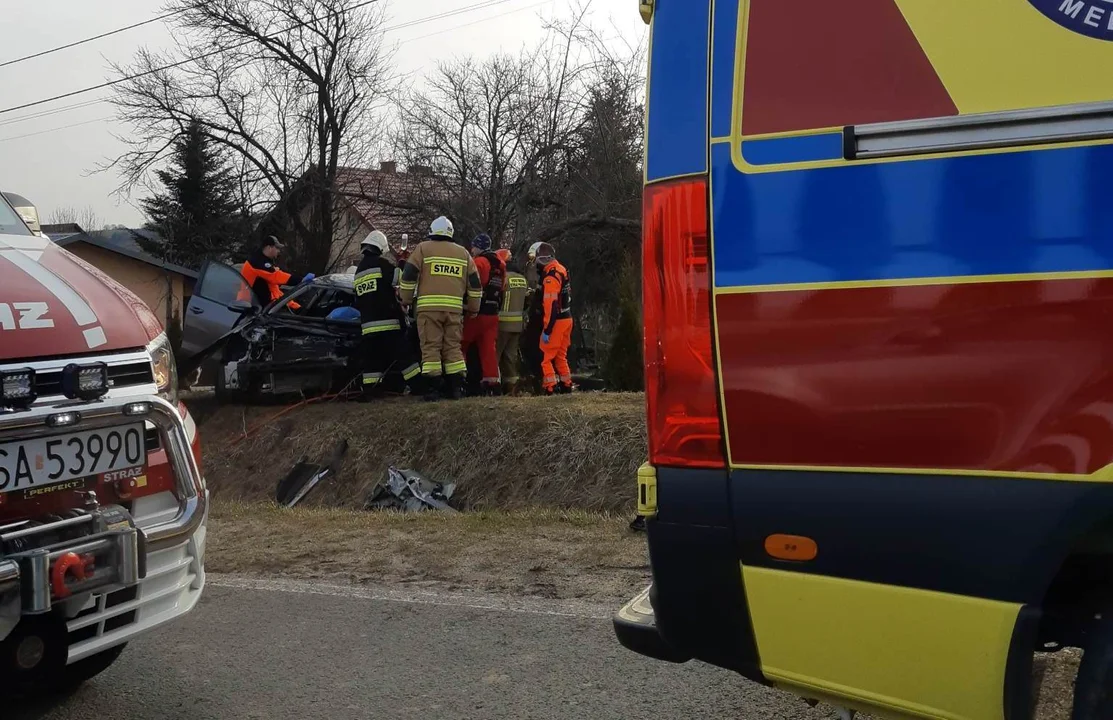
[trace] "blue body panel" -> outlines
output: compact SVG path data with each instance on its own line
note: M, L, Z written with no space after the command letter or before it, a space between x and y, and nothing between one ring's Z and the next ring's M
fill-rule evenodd
M711 0L662 0L655 10L655 27L668 27L668 32L655 33L651 49L651 70L649 81L650 110L647 117L646 180L650 181L683 175L707 172L708 123L707 108L709 33ZM653 97L669 98L668 102L652 102Z
M843 137L841 133L827 133L823 134L773 138L751 139L742 142L742 154L747 163L761 165L841 159L843 154Z
M729 144L714 145L712 155L714 223L716 227L715 284L719 287L789 283L860 281L909 278L1108 270L1113 267L1113 208L1104 191L1113 184L1113 145L930 159L753 174L741 173L732 163Z

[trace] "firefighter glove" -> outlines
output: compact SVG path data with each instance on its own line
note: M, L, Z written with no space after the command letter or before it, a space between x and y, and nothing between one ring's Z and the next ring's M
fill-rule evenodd
M312 273L307 273L304 277L302 282L307 283L311 282L315 279L315 275Z
M550 339L550 334L546 333L543 333L541 337L542 344L546 345L549 343Z

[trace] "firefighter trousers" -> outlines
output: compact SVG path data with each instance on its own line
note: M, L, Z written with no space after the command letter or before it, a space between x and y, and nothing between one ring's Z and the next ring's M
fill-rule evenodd
M407 383L411 383L420 372L420 366L407 347L404 329L398 329L364 335L361 340L360 350L361 377L363 389L366 394L382 388L392 392L401 392Z
M439 377L443 374L450 375L462 374L467 370L461 346L463 323L463 315L460 311L437 310L417 310L416 319L421 347L421 373L430 378Z
M548 344L542 341L541 349L543 353L542 369L543 379L543 389L550 390L555 388L558 383L562 384L571 385L571 372L567 359L567 355L571 342L571 334L573 322L572 318L556 319Z
M479 315L467 319L464 325L462 343L462 351L465 359L471 345L477 345L482 371L482 384L487 385L499 385L499 370L497 350L496 346L497 342L499 322L498 315Z
M496 353L498 357L499 369L501 380L504 384L516 384L519 380L519 351L521 334L520 330L511 331L499 330L496 346Z

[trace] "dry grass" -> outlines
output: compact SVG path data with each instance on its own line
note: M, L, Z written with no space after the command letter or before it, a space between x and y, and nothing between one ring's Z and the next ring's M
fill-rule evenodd
M335 509L282 508L272 505L219 502L214 505L206 561L207 569L215 572L269 575L361 583L422 585L448 590L466 589L490 593L622 603L648 583L648 562L644 536L629 532L626 519L577 511L536 510L508 513L484 511L454 515L435 513L408 514L355 512Z
M204 400L189 401L202 430L204 470L214 494L224 499L246 501L273 500L276 483L304 455L312 462L326 462L338 440L348 438L351 447L341 473L307 498L310 506L361 508L370 490L385 478L388 465L417 470L433 480L457 482L454 505L469 510L544 507L628 514L635 505L636 469L645 459L644 398L639 394L585 394L567 397L474 399L431 405L404 397L367 404L330 402L302 406L270 421L283 408L220 406ZM239 442L245 431L261 426L246 439Z

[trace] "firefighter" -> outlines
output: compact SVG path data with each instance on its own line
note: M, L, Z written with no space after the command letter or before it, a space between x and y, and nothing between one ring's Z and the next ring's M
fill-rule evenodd
M571 393L572 389L571 371L567 359L573 324L571 309L571 284L567 269L556 260L554 248L547 243L540 243L536 250L535 263L540 278L543 308L542 332L540 342L543 354L542 369L542 387L546 395Z
M479 314L465 321L462 345L463 352L466 359L470 346L477 345L482 373L481 385L484 394L496 396L501 388L497 347L500 311L503 303L506 268L504 261L492 250L492 240L487 234L480 234L473 239L471 252L479 275L482 288L482 296Z
M506 284L502 306L499 315L499 328L496 348L503 391L509 394L516 394L519 380L519 352L521 335L525 327L525 307L528 289L528 282L512 258L510 250L501 248L497 254L507 267Z
M530 246L527 255L528 262L524 272L527 281L526 322L520 338L520 352L522 356L532 392L541 392L541 387L543 354L540 343L543 328L544 312L542 297L539 286L539 275L536 263L536 250L542 244L538 242ZM520 381L519 390L523 387Z
M432 221L428 238L416 247L405 262L399 286L402 305L408 308L413 303L421 347L421 373L429 382L426 400L435 400L439 397L436 386L442 377L446 376L444 387L446 396L455 399L462 397L466 367L461 347L464 312L470 317L478 314L483 293L475 262L467 250L453 241L454 230L451 222L443 216Z
M389 248L386 235L379 231L372 231L361 243L362 256L355 272L354 286L361 323L361 340L359 350L363 395L366 400L379 388L401 392L407 383L413 384L420 372L420 366L410 357L405 344L405 314L399 302L393 285L396 267L386 254Z
M301 276L283 271L276 265L276 260L284 245L273 235L264 239L259 249L252 254L241 268L241 274L260 304L264 306L282 297L281 285L295 285L313 280L315 276L311 273ZM294 302L290 302L288 306L292 311L300 307Z

